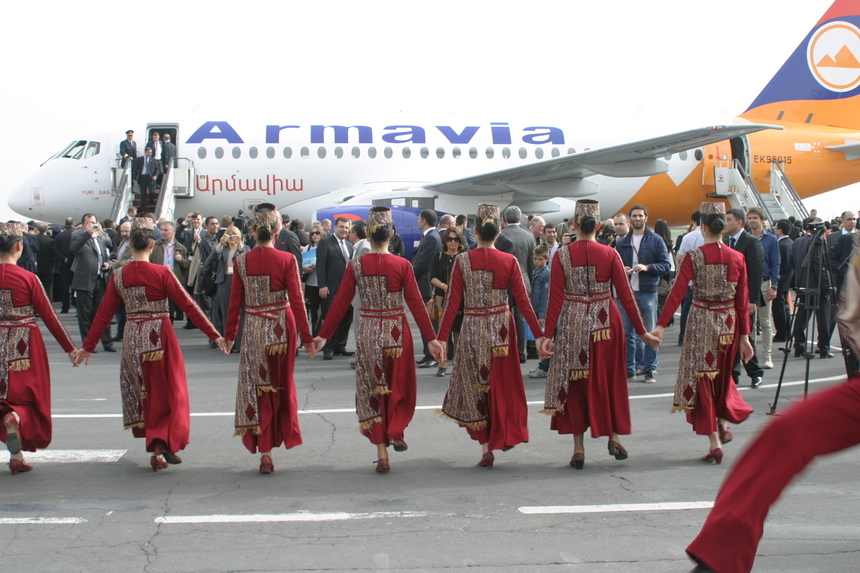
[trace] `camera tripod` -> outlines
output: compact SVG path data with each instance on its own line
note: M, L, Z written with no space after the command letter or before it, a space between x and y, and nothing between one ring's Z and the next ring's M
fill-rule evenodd
M804 382L804 401L808 394L809 384L810 364L815 355L816 339L830 335L831 305L836 303L836 290L832 283L831 267L824 235L825 228L823 224L818 224L812 227L813 233L803 260L795 287L796 302L786 329L784 346L780 348L784 355L773 403L770 406L769 416L776 414L789 354L794 351L796 357L800 351L794 349L793 345L803 341L802 355L805 359ZM847 375L850 375L846 347L840 331L841 347ZM824 353L819 344L819 352ZM819 333L816 338L816 327Z

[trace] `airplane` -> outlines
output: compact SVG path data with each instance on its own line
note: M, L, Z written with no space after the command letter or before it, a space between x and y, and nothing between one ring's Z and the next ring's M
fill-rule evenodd
M387 122L369 122L359 115L345 122L282 121L283 112L269 114L270 121L245 120L147 123L144 140L153 132L170 133L180 155L166 177L156 214L171 219L195 210L209 216L249 212L254 203L271 202L292 217L313 218L317 211L331 206L360 218L369 205L389 205L396 209L428 209L474 217L477 204L518 205L524 213L541 214L550 222L563 222L572 214L577 198L598 198L605 216L627 211L634 204L646 205L672 225L685 225L703 200L723 199L732 207L764 206L769 219L806 215L801 199L860 182L860 1L836 0L752 104L730 125L710 126L619 144L619 136L604 133L592 138L569 125L513 121L499 116L490 121L429 122L399 117ZM28 219L57 221L91 212L102 218L120 218L133 199L130 168L117 157L123 129L101 130L74 141L49 159L9 195L9 207ZM140 155L145 141L138 141Z

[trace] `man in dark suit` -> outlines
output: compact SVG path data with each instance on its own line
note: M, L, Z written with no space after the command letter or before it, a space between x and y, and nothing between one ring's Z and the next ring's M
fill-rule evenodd
M298 265L301 266L302 260L302 250L299 238L295 233L289 230L290 220L288 215L282 213L282 226L275 238L275 248L282 251L291 253L296 257ZM349 233L347 225L347 235Z
M41 222L37 224L37 232L36 239L38 244L37 261L37 274L50 300L52 299L54 271L54 240L49 236L47 223Z
M71 268L74 260L74 255L71 251L71 241L73 232L75 231L73 219L70 217L65 219L65 228L55 237L54 248L55 262L59 276L59 286L61 306L61 314L68 313L70 308L70 292L73 275Z
M134 219L137 215L138 210L134 205L130 205L127 211L127 214L119 220L118 225L119 226L126 222L129 222Z
M747 265L749 296L750 300L749 309L751 325L756 325L755 315L759 308L764 307L765 303L761 288L764 259L764 250L760 240L754 236L744 231L745 217L744 211L739 209L729 209L726 214L726 226L724 231L728 245L741 253L744 257ZM763 370L760 366L756 355L743 366L751 379L751 387L756 388L762 383ZM733 372L735 383L739 383L741 359L739 352L736 357ZM755 327L749 337L755 353Z
M774 327L774 342L785 342L790 338L787 333L790 317L788 306L788 298L793 282L793 259L791 255L794 242L789 236L792 226L788 220L783 219L775 222L774 233L778 240L778 245L780 253L780 279L776 297L772 303L772 308Z
M322 318L324 319L336 295L353 254L353 247L348 238L350 227L350 220L345 217L339 217L331 235L320 241L317 250L317 260L316 267L319 289L319 295L322 300ZM345 347L353 317L353 313L348 311L344 315L333 336L328 340L323 348L323 360L331 360L334 354L345 356L351 356L355 353L347 351ZM299 260L300 264L302 254L298 254Z
M85 340L104 295L111 268L108 239L100 231L95 215L88 213L82 218L82 228L73 233L70 248L75 257L72 269L74 274L71 286L75 293L78 321L81 339ZM115 352L109 324L100 338L105 351Z
M24 229L22 235L22 253L17 262L18 266L35 274L37 271L37 258L39 246L34 234L35 232L35 221L31 221L26 224L24 224L19 221L9 220L8 223L15 223L19 225Z
M442 251L442 243L440 235L436 229L437 217L436 212L430 209L423 209L419 215L418 220L418 226L422 233L419 245L413 254L412 265L420 293L425 303L429 301L433 291L430 281L432 272L436 261ZM423 358L418 362L418 366L422 368L436 367L438 363L432 356L429 350L427 341L422 336L423 348Z
M163 174L163 165L153 157L153 153L151 148L147 146L143 157L137 158L135 164L136 178L134 182L139 183L140 197L140 212L145 213L149 211L149 193L157 193L159 177ZM153 208L155 203L154 199Z
M518 206L510 206L503 212L503 218L506 224L496 241L496 249L514 255L518 261L523 277L527 292L531 292L530 282L534 272L533 251L536 245L534 235L520 224L522 213ZM520 363L526 363L526 346L523 316L511 296L510 301L517 334Z
M830 348L831 329L830 324L832 309L831 300L824 291L826 277L823 257L828 257L822 246L815 245L814 235L807 234L794 241L792 249L795 288L803 289L798 299L793 332L795 357L804 356L807 344L807 326L812 317L809 313L814 313L818 330L817 343L817 352L821 358L833 358ZM820 224L822 219L815 217L810 220L810 225ZM809 289L822 289L820 293L810 292ZM816 301L818 308L814 308Z
M832 236L835 238L830 245L828 251L831 267L834 277L837 290L841 294L842 288L849 266L849 260L853 250L854 239L853 235L856 231L856 224L857 216L855 212L847 211L842 214L842 227L840 231L836 233L831 232L828 239Z
M177 152L175 144L171 142L171 138L169 133L165 133L163 137L162 150L162 154L161 158L165 173L169 168L174 166L176 155L177 157Z
M472 250L477 248L477 241L472 230L468 226L468 220L465 215L459 214L455 220L455 224L461 232L466 242L464 246L468 250Z

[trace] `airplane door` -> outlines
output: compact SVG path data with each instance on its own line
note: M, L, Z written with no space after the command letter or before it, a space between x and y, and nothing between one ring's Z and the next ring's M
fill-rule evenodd
M178 133L178 123L152 123L147 125L146 136L146 142L151 141L153 132L158 132L160 136L160 139L163 143L165 134L170 134L170 141L177 147L177 158L181 155Z
M746 136L741 136L730 140L732 159L736 160L745 173L749 174L751 165L748 140Z

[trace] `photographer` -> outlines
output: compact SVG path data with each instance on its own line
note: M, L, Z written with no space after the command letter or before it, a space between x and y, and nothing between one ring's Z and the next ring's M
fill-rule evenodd
M816 243L823 245L825 227L820 218L814 217L805 227L808 233L795 241L792 250L792 256L795 272L794 286L805 299L799 301L807 304L799 304L796 312L794 328L794 356L799 357L804 354L807 343L807 326L810 320L809 312L815 312L816 324L818 330L817 351L821 358L832 358L834 354L830 353L830 334L831 298L823 289L829 284L829 277L825 276L825 261L821 260L823 249L811 250ZM809 289L821 288L817 301L818 309L809 309L810 295Z
M82 217L82 228L72 234L70 250L75 257L72 267L73 277L71 287L75 294L78 322L81 338L86 339L105 292L111 269L110 255L108 249L111 245L109 238L100 231L100 226L96 221L95 215L88 213ZM108 325L100 339L106 352L115 352L110 331L110 325Z

